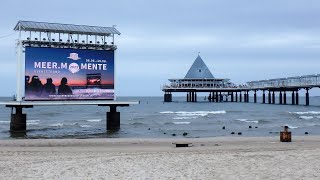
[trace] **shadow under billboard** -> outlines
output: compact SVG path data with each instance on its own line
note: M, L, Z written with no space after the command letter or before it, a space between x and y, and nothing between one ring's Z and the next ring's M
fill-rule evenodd
M96 50L82 49L60 48L30 47L25 47L25 100L114 100L114 50Z

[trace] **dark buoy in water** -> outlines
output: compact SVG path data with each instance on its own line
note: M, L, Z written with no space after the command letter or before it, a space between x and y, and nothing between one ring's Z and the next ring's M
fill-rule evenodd
M184 131L183 136L187 136L189 134L185 132Z
M234 133L236 132L231 132L232 135L236 134Z
M240 133L239 131L238 135L242 135L241 131Z
M223 126L222 129L225 130L226 128L227 127Z
M251 127L253 126L249 126L249 129L253 128Z
M258 127L256 127L254 128L258 129Z
M176 136L176 134L172 134L172 136Z
M162 133L165 134L167 133Z
M308 135L310 133L306 132L305 131L305 135Z
M151 130L151 128L148 128L148 130Z

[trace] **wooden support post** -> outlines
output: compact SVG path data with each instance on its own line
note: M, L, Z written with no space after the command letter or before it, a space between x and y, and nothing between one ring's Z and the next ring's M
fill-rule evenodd
M238 92L236 92L235 101L238 102Z
M283 97L284 95L283 100L284 100L283 104L286 105L287 103L287 98L286 91L284 91Z
M234 95L232 91L231 96L231 102L234 102Z
M275 92L273 90L272 99L272 104L275 104Z
M222 92L220 92L219 96L219 101L220 99L219 103L220 102L224 101L223 100Z
M257 91L255 89L254 94L254 103L257 103L257 94L256 93Z
M110 108L110 112L107 112L107 125L106 129L109 130L113 131L115 130L119 130L120 128L120 112L117 112L116 109L117 106L111 105Z
M216 92L216 102L219 102L219 94L220 93Z
M240 102L242 102L242 92L240 90Z
M309 89L307 87L306 92L306 106L309 106Z
M197 93L195 91L195 102L197 102Z
M247 91L246 98L246 102L249 103L249 91Z
M268 98L268 103L271 104L271 93L269 89Z
M296 95L296 105L299 105L299 92L297 90Z
M265 94L265 90L263 90L263 94L262 99L263 97L262 101L264 105L266 101L264 100L266 100L265 97L266 97Z
M279 96L279 104L283 104L283 102L282 91L280 91Z
M292 95L292 105L295 105L295 94L293 90Z
M187 102L189 102L189 91L187 94Z

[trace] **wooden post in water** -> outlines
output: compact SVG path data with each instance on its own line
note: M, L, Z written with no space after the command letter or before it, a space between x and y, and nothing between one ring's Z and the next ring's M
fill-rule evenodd
M306 88L306 106L309 106L309 88Z
M271 93L269 89L268 98L268 103L271 104Z
M297 90L296 95L296 105L299 105L299 92Z
M237 103L238 101L238 92L236 92L236 96L235 97Z
M254 90L254 103L257 103L257 96L256 92L258 91Z
M282 104L283 102L282 91L280 91L279 96L279 104Z
M287 100L286 91L284 91L284 96L283 94L284 98L283 96L284 103L282 104L286 105L287 104Z
M296 92L292 91L292 105L295 105L295 93Z
M266 98L265 94L265 90L263 90L263 97L262 95L263 101L262 101L264 105L266 101L265 100L265 96Z
M275 92L273 90L272 97L272 104L275 104Z

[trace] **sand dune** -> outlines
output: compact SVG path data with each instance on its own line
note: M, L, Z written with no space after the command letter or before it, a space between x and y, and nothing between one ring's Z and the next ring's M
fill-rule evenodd
M246 137L236 138L225 138L177 139L76 139L7 140L0 140L0 179L320 179L320 137L294 137L294 143L280 143L278 138L265 137L261 138L250 138ZM190 142L194 146L186 148L174 148L173 142Z

